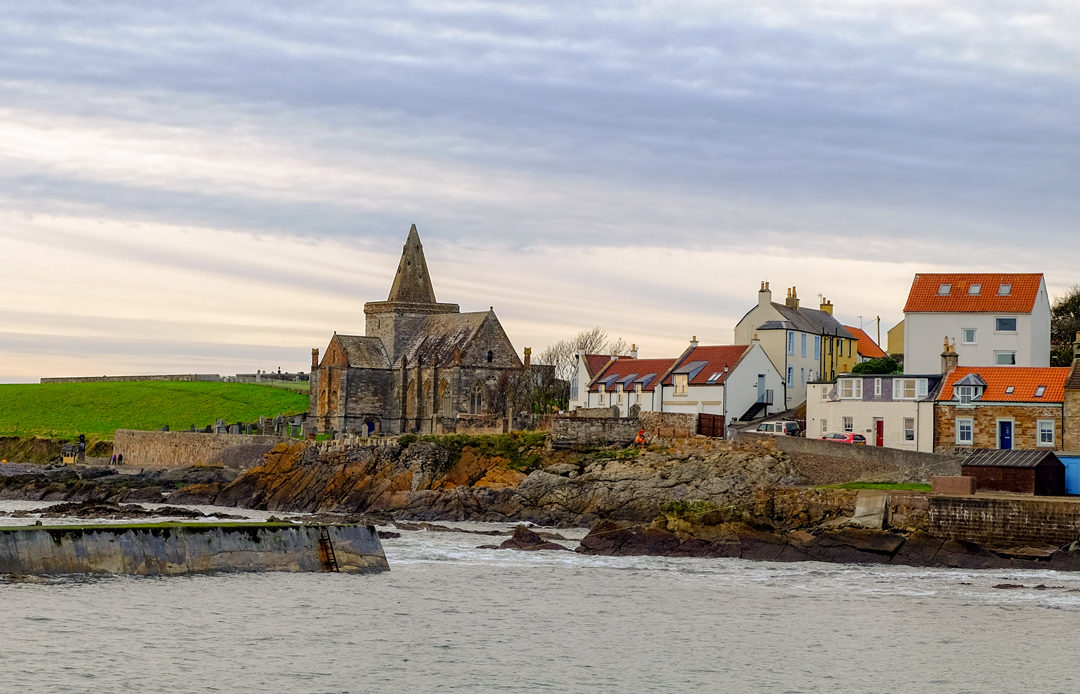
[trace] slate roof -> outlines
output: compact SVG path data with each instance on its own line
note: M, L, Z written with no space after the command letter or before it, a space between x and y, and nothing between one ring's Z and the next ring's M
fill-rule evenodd
M390 367L389 359L381 339L373 337L346 335L339 334L335 336L346 356L348 366L352 368L380 368L385 369Z
M689 373L689 385L716 385L723 384L736 365L750 349L750 345L721 345L719 346L698 346L691 349L685 356L679 365L663 380L667 386L673 382L673 375L677 373ZM710 381L713 376L717 376L714 380Z
M1070 373L1065 385L1065 388L1069 390L1075 390L1080 389L1080 360L1074 359L1072 366L1070 369Z
M769 321L757 329L767 329L786 328L814 334L833 335L844 338L854 338L839 321L827 312L814 309L803 308L793 309L784 304L772 302L772 306L782 315L784 321Z
M589 387L590 392L597 392L601 384L605 384L605 390L615 390L615 386L621 382L624 386L624 390L633 391L637 383L641 382L643 391L648 392L653 391L660 379L676 362L677 358L655 359L633 359L629 357L619 357L593 379ZM633 380L627 384L626 379L630 376L634 376Z
M904 313L937 312L970 312L1031 313L1043 281L1042 273L920 273L915 275L904 309ZM1009 285L1009 294L998 294L1002 285ZM941 294L942 285L949 285L948 294ZM978 294L971 293L973 285L979 285Z
M938 394L937 401L951 401L954 397L953 386L967 377L973 375L979 377L987 384L980 401L985 402L1016 402L1045 403L1064 402L1064 385L1070 371L1069 367L1031 367L995 366L993 367L960 367L949 373ZM1045 386L1045 393L1040 397L1035 397L1036 389L1040 386ZM1013 392L1006 392L1011 385Z
M1058 466L1065 467L1053 452L1048 450L1014 450L976 449L963 461L962 466L1025 468L1035 468L1046 462Z
M419 236L415 224L410 229L388 297L389 302L437 303Z
M456 349L464 349L480 329L490 312L471 312L469 313L458 313L438 314L427 316L421 321L412 339L404 348L394 368L399 366L402 358L407 359L410 366L415 366L419 358L425 366L452 364Z
M857 350L860 356L870 359L887 357L886 354L869 335L862 330L851 326L844 326L847 331L858 340Z

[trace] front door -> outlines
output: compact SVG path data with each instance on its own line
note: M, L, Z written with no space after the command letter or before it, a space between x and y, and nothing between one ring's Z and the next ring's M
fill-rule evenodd
M1004 450L1012 449L1013 445L1013 421L998 421L998 448Z
M875 445L881 448L884 444L884 421L881 419L875 419L875 438L876 440Z
M766 386L766 378L765 374L757 374L757 398L756 402L761 403L765 402Z

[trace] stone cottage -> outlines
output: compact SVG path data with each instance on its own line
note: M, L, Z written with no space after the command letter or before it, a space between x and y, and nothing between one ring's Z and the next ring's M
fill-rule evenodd
M528 365L523 365L493 311L461 313L457 304L437 302L418 233L412 225L387 300L365 303L365 336L334 334L320 361L318 349L312 349L310 411L320 431L356 429L360 433L439 433L456 430L455 419L494 420L504 415L509 386Z

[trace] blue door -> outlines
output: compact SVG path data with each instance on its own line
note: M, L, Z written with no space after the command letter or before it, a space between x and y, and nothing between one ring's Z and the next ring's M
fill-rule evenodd
M1012 449L1013 443L1013 423L1010 421L1000 421L998 424L998 448L1004 450Z
M765 402L766 380L765 374L758 374L757 379L757 402L760 403Z
M1080 457L1062 456L1058 457L1066 467L1065 485L1067 494L1076 494L1080 495Z

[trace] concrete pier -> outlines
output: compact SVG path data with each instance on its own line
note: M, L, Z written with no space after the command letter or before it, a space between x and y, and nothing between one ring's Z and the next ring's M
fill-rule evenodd
M23 575L50 575L84 573L163 575L224 571L335 571L356 573L390 570L374 526L352 525L305 525L285 523L173 523L73 526L33 526L0 528L0 573Z

